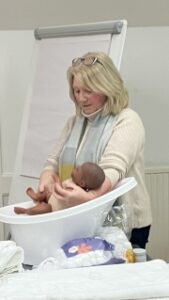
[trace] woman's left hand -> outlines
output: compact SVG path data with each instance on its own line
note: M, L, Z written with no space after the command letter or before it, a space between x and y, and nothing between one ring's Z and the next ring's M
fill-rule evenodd
M104 182L101 187L96 190L91 190L87 192L83 189L72 182L70 182L66 184L66 188L64 188L57 183L55 185L55 194L58 200L60 201L64 201L66 206L69 207L81 204L82 203L86 202L102 195L106 193L111 190L112 186L110 180L106 177Z
M73 206L78 205L87 201L91 200L91 195L80 187L75 184L72 182L70 182L66 187L66 188L63 187L57 183L55 185L55 195L58 201L64 201L66 206L69 207Z

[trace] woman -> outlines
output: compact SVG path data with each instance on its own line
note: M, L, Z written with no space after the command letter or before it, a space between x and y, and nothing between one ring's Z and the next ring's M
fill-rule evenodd
M122 178L133 176L137 182L137 187L123 196L121 200L125 203L130 220L131 234L131 242L141 247L145 247L149 234L151 219L151 210L149 197L146 188L144 178L144 154L145 134L143 125L141 120L137 113L128 108L128 94L120 75L112 61L105 53L92 52L72 61L72 65L68 70L68 78L70 94L71 99L74 101L76 109L76 116L69 119L53 152L48 158L40 178L39 190L43 191L46 185L52 187L61 201L73 202L80 198L82 202L90 200L90 191L87 192L70 183L72 190L65 190L58 184L54 181L68 179L74 167L88 161L96 162L103 169L106 176L105 180L101 187L97 192L97 197L109 191Z

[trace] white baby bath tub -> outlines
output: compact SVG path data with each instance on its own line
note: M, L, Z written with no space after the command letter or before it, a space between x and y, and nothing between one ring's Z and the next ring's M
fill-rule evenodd
M114 190L98 198L83 204L70 208L55 212L38 215L29 216L27 215L16 215L14 212L14 206L20 206L27 207L32 206L32 201L18 203L0 208L0 221L10 224L10 230L12 238L18 246L21 246L24 250L24 263L26 264L37 265L46 258L51 256L55 256L56 249L72 239L93 236L99 226L101 226L108 212L115 201L118 197L124 194L136 186L137 183L133 177L122 180Z

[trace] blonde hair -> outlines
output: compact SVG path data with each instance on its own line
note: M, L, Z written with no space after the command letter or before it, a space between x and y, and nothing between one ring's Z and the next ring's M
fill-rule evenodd
M86 65L83 61L76 65L76 64L68 68L67 74L69 85L69 90L70 98L74 101L76 106L77 114L80 114L80 110L77 104L74 96L73 87L73 79L75 78L81 81L84 87L91 90L91 91L105 95L107 97L107 101L104 105L103 111L103 115L111 114L115 115L121 112L122 109L128 106L128 92L124 85L123 81L120 74L112 61L109 56L102 52L89 52L83 56L83 58L88 57L96 57L97 61L91 65Z

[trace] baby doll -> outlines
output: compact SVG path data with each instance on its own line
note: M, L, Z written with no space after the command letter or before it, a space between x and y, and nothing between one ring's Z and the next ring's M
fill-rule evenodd
M47 190L43 192L34 192L32 188L30 186L26 191L27 195L35 201L33 202L35 202L39 203L37 205L30 208L14 207L14 209L15 213L20 214L25 213L29 215L40 214L46 213L59 210L66 208L64 202L64 204L55 197L55 193L52 193ZM96 164L91 162L87 162L77 167L72 171L71 177L73 182L82 188L87 191L91 190L95 190L99 188L101 186L105 179L105 175L103 170ZM66 185L66 181L62 182L63 187L67 188Z

